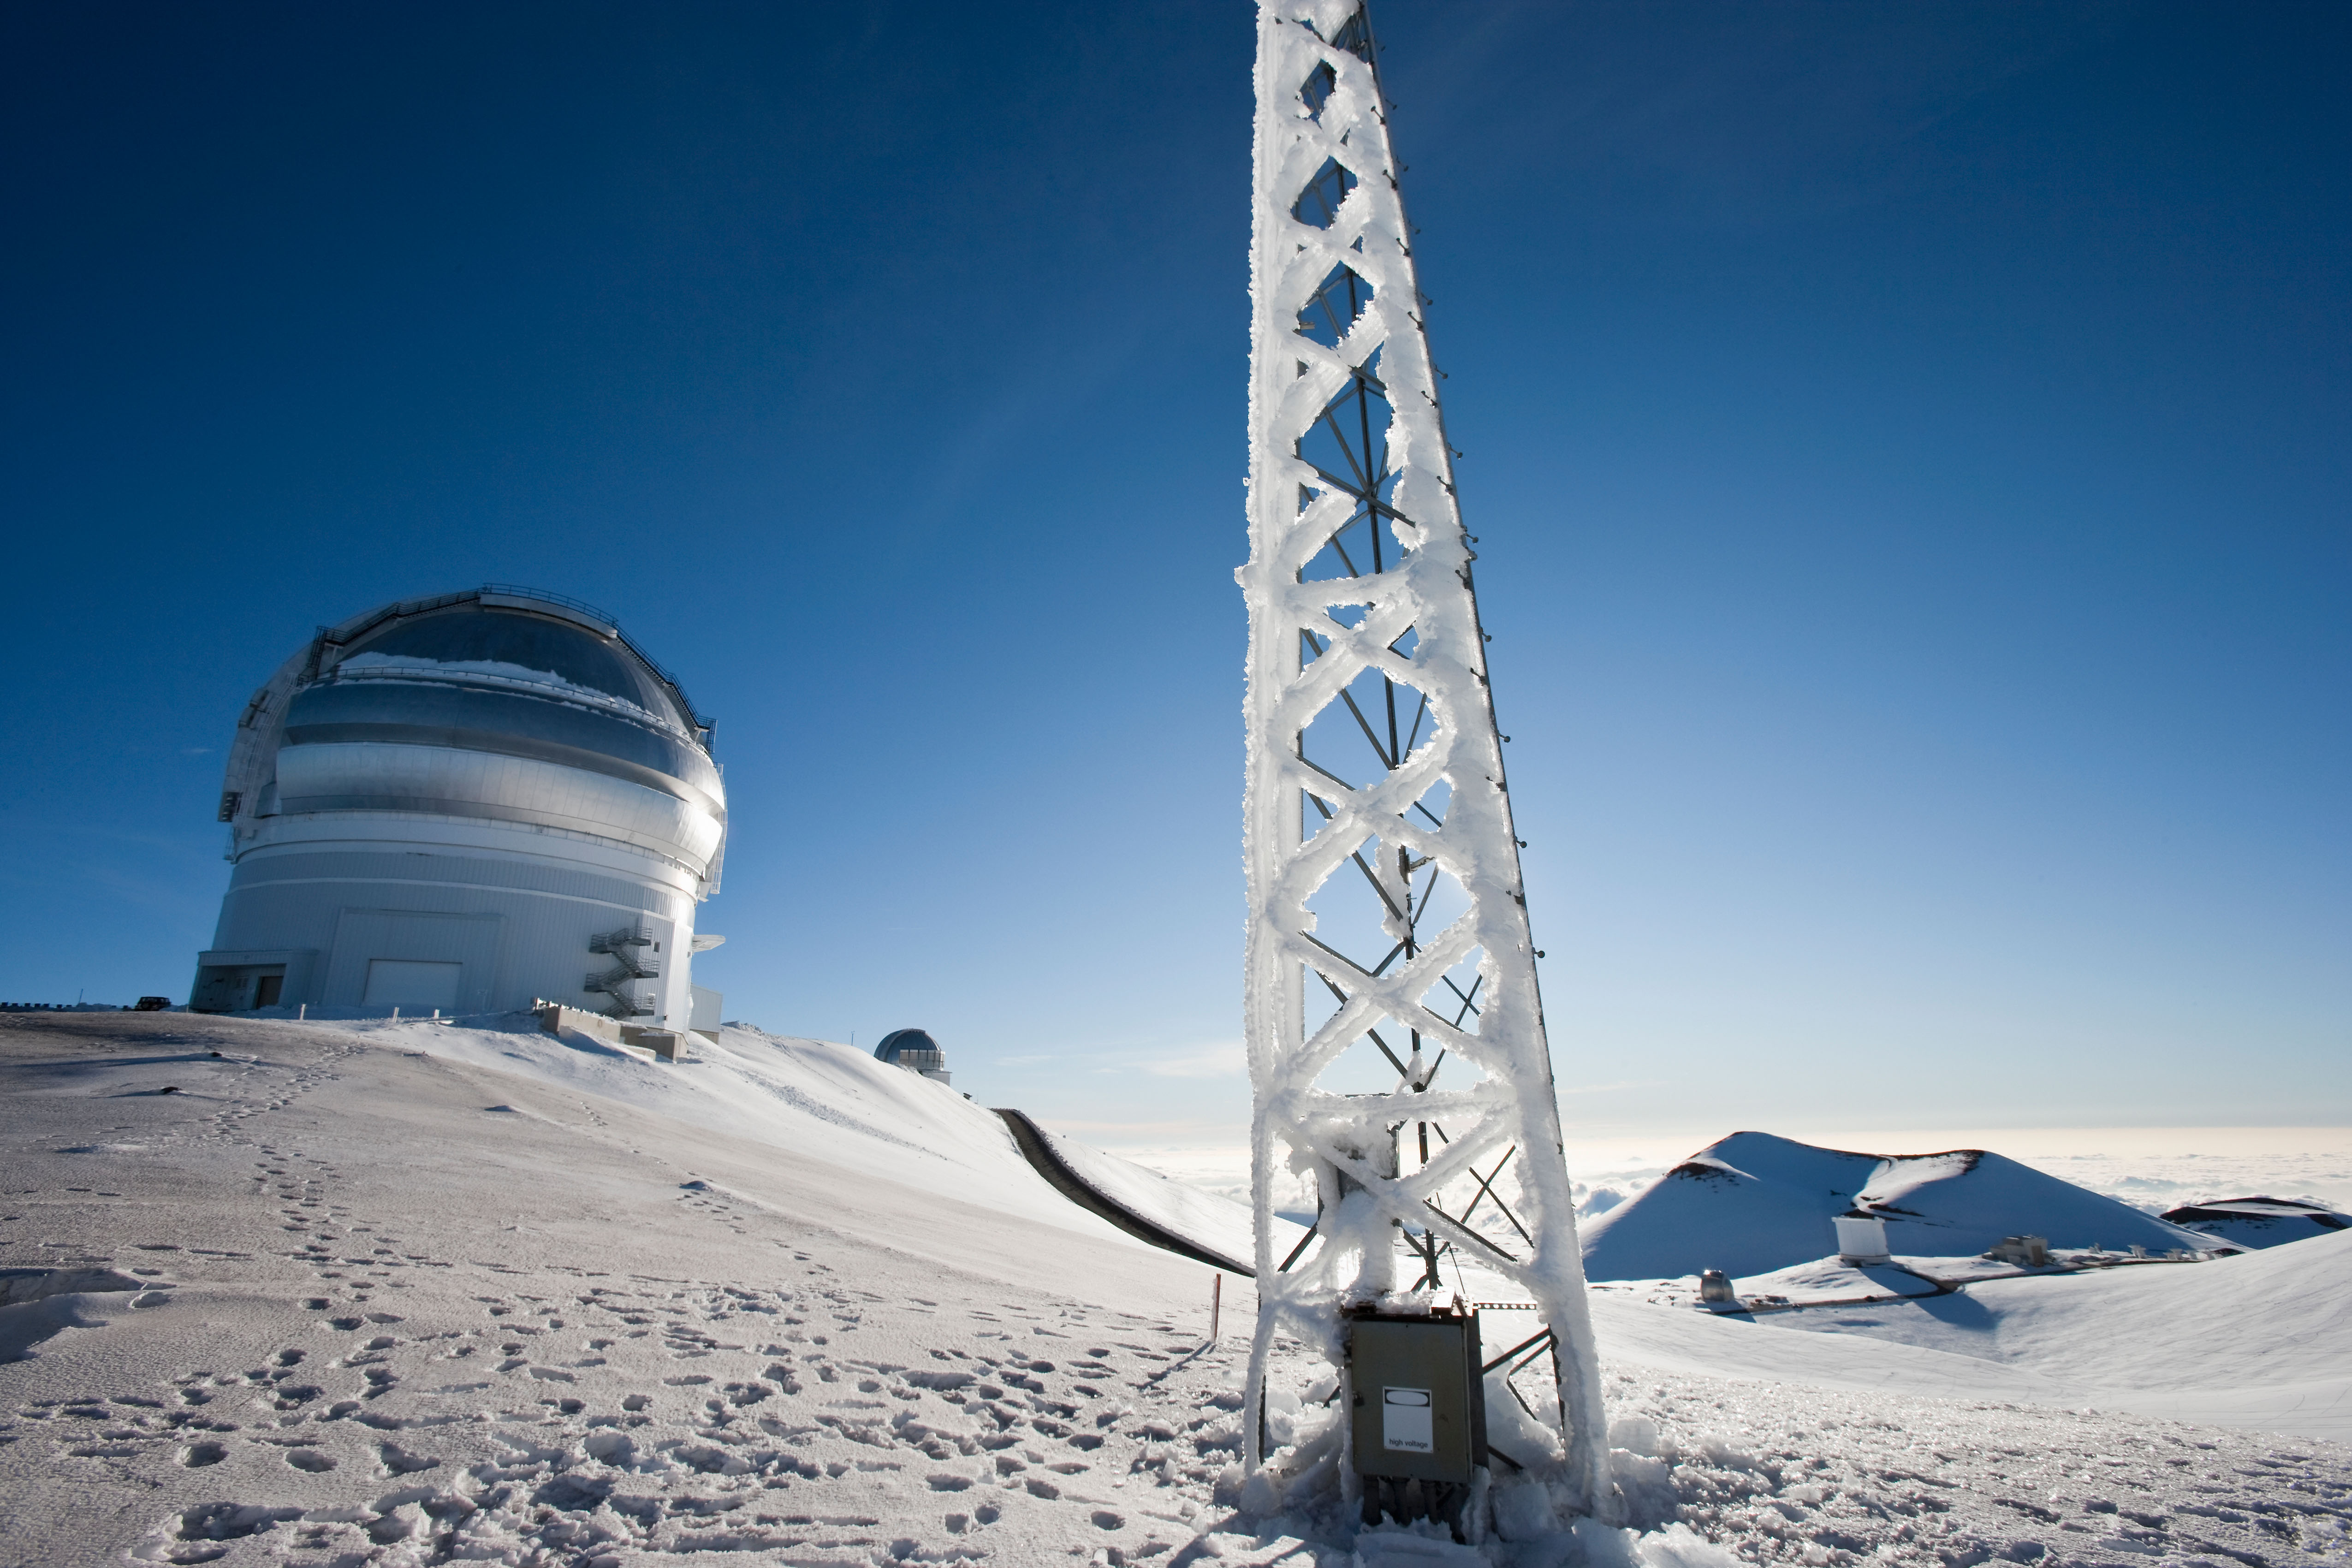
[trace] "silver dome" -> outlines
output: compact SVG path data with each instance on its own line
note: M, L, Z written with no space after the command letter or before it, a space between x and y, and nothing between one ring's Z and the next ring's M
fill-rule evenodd
M223 802L227 820L354 811L416 812L543 825L657 850L715 884L726 819L723 783L709 755L709 729L673 681L596 613L550 595L487 589L389 605L320 635L277 708L280 721L233 760Z
M477 1012L553 1002L674 1027L715 1026L719 997L691 984L696 906L717 890L728 826L723 782L710 753L710 730L678 685L600 612L554 595L495 586L388 605L320 632L250 700L239 722L220 802L234 867L213 946L200 956L192 1006L215 1011L272 1005Z

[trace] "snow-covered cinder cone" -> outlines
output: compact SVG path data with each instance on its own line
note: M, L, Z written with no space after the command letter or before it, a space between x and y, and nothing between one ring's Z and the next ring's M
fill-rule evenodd
M1259 1310L1244 1421L1245 1464L1255 1472L1288 1436L1295 1452L1256 1492L1268 1503L1349 1475L1343 1389L1327 1427L1270 1417L1298 1392L1268 1381L1276 1338L1293 1336L1343 1367L1342 1309L1368 1304L1408 1311L1435 1292L1520 1289L1554 1339L1558 1406L1513 1436L1557 1443L1553 1453L1513 1453L1577 1512L1608 1511L1605 1428L1519 863L1474 590L1471 550L1460 516L1368 22L1358 0L1262 0L1259 15L1252 264L1250 560L1238 574L1249 608L1245 836L1249 906L1246 976ZM1314 1183L1317 1229L1296 1255L1278 1255L1271 1218L1290 1187L1286 1170Z

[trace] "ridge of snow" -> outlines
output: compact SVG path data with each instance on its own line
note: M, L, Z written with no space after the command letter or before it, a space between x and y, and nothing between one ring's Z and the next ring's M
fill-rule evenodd
M333 1025L365 1033L373 1041L447 1057L638 1106L695 1125L793 1150L854 1172L1130 1246L1147 1245L1066 1199L1031 1168L999 1116L948 1087L845 1045L771 1034L740 1023L722 1026L717 1041L697 1035L677 1064L652 1065L640 1054L574 1031L548 1037L531 1014L468 1016L462 1021L373 1020ZM1251 1214L1247 1206L1185 1184L1040 1126L1052 1149L1099 1193L1213 1255L1242 1261L1252 1256ZM1285 1250L1303 1230L1278 1221L1290 1234Z
M371 1044L423 1051L581 1093L618 1100L694 1126L783 1148L849 1172L1136 1247L1145 1245L1064 1198L1031 1169L998 1117L949 1088L845 1045L766 1033L737 1023L721 1027L719 1041L691 1035L677 1064L656 1064L642 1055L576 1031L549 1037L532 1014L470 1016L461 1021L365 1021L326 1025L363 1036Z
M2293 1399L2308 1417L2334 1412L2324 1424L2289 1428L2352 1438L2352 1233L2337 1233L2308 1243L2183 1267L2135 1268L1973 1282L1963 1295L1931 1299L1891 1310L1874 1307L1839 1312L1842 1331L2032 1370L2126 1407L2161 1413L2263 1398L2267 1390ZM1803 1330L1829 1321L1802 1312L1766 1319L1771 1327Z

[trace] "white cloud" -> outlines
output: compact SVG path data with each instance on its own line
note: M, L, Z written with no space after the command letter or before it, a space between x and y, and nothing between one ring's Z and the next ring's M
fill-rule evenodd
M1181 1079L1205 1079L1245 1076L1247 1068L1244 1047L1237 1042L1202 1046L1140 1063L1143 1071L1152 1076Z

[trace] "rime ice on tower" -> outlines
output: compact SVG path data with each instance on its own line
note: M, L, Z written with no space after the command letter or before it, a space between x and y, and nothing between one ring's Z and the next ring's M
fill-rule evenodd
M1459 515L1367 19L1357 0L1263 0L1259 12L1253 226L1249 563L1237 574L1249 605L1246 1030L1255 1095L1253 1143L1259 1301L1245 1426L1252 1470L1269 1458L1262 1421L1269 1352L1278 1332L1320 1346L1337 1364L1340 1310L1381 1299L1392 1307L1484 1274L1526 1291L1556 1342L1562 1454L1551 1469L1558 1495L1579 1512L1607 1510L1604 1424L1520 872L1473 585L1473 552ZM1319 1203L1316 1232L1292 1258L1276 1256L1269 1222L1285 1169L1312 1178Z

